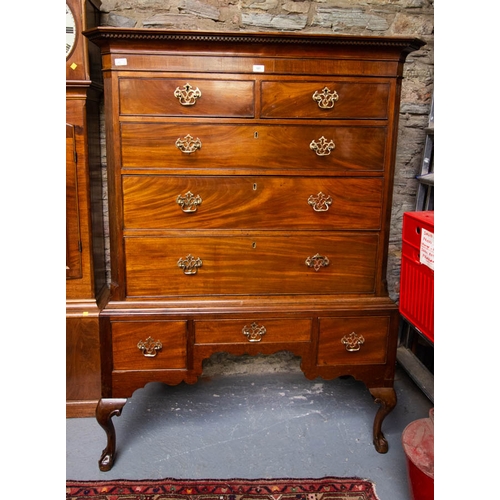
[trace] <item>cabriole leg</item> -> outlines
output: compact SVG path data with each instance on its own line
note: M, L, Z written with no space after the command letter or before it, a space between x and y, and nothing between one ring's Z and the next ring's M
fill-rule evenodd
M376 451L380 453L387 453L388 449L388 443L381 430L383 421L388 414L392 411L396 404L397 400L396 394L394 388L372 388L368 390L376 400L374 401L380 405L375 417L373 429L373 441Z
M118 398L116 399L109 399L103 398L99 400L96 410L96 419L100 426L105 430L107 437L107 446L103 451L99 461L99 469L102 471L108 471L112 468L114 461L116 445L116 435L114 426L111 417L120 415L123 407L127 401L127 399Z

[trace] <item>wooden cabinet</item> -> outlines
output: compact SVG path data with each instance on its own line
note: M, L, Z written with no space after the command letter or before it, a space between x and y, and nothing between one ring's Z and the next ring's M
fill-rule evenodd
M194 383L202 372L202 360L217 352L267 354L287 349L302 358L301 368L308 379L350 375L364 382L380 406L374 422L374 445L380 453L389 448L381 430L382 421L397 403L393 387L397 341L398 308L388 297L385 281L393 175L403 61L408 53L424 45L417 39L262 33L218 33L99 28L85 34L101 48L104 75L111 241L111 299L100 315L103 390L96 417L107 433L108 443L99 464L103 471L112 467L116 441L111 416L118 415L131 393L150 381Z
M97 26L99 19L99 2L87 0L67 0L66 6L71 25L66 28L74 37L74 45L67 45L66 72L66 277L66 380L67 417L92 416L100 394L99 310L106 298L100 139L100 103L103 89L99 50L82 35L83 28Z

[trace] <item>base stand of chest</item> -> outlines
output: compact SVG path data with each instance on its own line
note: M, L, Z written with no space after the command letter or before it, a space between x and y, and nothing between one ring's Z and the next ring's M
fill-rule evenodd
M111 470L114 463L116 452L116 432L112 420L113 416L120 416L123 408L127 401L125 398L101 398L97 406L96 413L97 422L104 430L107 437L107 443L98 462L100 470L104 472ZM380 406L376 414L373 427L373 441L376 451L380 453L387 453L388 449L388 443L382 431L382 423L386 416L392 411L396 404L396 394L394 388L371 388L369 390L375 400Z
M301 358L300 368L307 379L331 380L344 376L350 376L365 384L379 407L373 423L373 443L379 454L388 452L388 444L382 432L382 422L397 404L394 386L399 313L397 306L388 299L371 298L327 304L324 308L319 300L313 307L309 304L295 304L296 308L274 304L262 305L258 311L253 307L245 309L240 306L227 307L222 311L204 310L199 303L196 310L165 308L129 308L109 306L102 311L100 319L101 369L102 394L96 410L97 421L107 434L107 444L99 461L100 470L109 471L113 466L116 447L116 436L112 418L120 415L125 404L135 391L150 382L159 382L171 385L196 383L203 371L203 361L217 353L224 352L234 355L269 355L282 351L288 351Z

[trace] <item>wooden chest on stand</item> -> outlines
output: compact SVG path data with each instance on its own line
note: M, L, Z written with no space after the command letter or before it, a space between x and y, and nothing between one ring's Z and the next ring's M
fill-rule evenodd
M348 374L364 382L380 406L374 422L374 444L380 453L388 448L380 426L397 401L393 387L397 341L398 308L388 297L385 279L402 70L406 55L424 45L418 39L334 36L281 33L218 33L110 28L97 28L85 34L101 48L104 78L111 243L111 299L100 315L102 395L96 415L109 440L99 463L102 471L112 468L115 451L115 433L112 420L135 390L154 380L169 384L194 383L202 372L202 361L217 352L257 355L287 350L302 358L301 367L306 377L330 379Z

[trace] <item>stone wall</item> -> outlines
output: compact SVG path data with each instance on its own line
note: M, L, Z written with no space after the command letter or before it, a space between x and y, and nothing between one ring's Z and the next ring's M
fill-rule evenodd
M397 301L399 297L399 283L401 252L401 233L403 212L414 210L417 187L415 176L419 173L424 148L425 134L433 91L434 77L434 0L367 0L356 2L348 0L122 0L101 0L101 24L105 26L191 30L232 31L284 31L388 36L401 35L419 37L428 44L421 49L409 55L405 64L395 175L387 279L390 297ZM103 160L105 165L105 151L103 147Z

